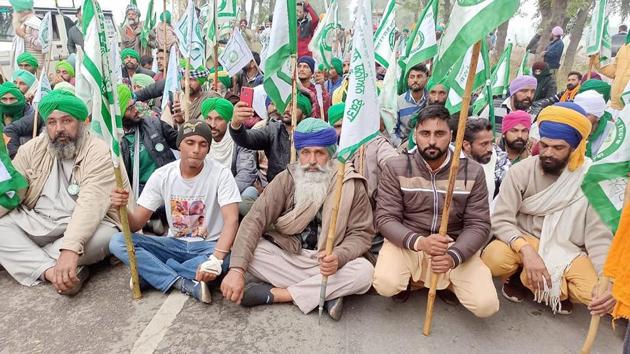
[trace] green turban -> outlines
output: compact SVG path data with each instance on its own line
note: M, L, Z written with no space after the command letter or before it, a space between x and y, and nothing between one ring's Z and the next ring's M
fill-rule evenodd
M28 52L24 52L17 57L16 62L19 64L17 65L25 63L30 65L33 69L37 69L39 66L38 60L30 53Z
M35 75L34 75L28 71L20 69L18 69L13 73L13 77L12 78L14 82L17 79L19 79L25 83L26 83L29 88L30 89L33 85L35 83L36 79Z
M342 61L338 58L334 57L336 58L332 58L331 62L332 66L340 77L341 76L343 75L343 65Z
M47 120L49 116L53 111L58 110L67 113L77 120L83 122L87 119L88 115L87 107L82 100L69 92L62 90L54 90L43 97L39 104L39 112L43 119Z
M202 102L201 107L201 111L203 119L207 118L208 114L215 110L226 122L231 121L233 113L234 108L231 102L223 98L213 97L215 98L207 98Z
M67 82L63 81L56 84L55 85L53 89L54 90L59 90L68 92L74 95L75 93L75 87L71 84Z
M322 63L321 62L318 66L318 71L321 72L325 70L326 68L324 64Z
M294 142L296 150L300 150L307 147L325 147L332 158L337 150L337 137L335 129L321 119L317 118L304 118L297 126L294 133Z
M15 11L16 12L22 12L29 11L33 9L33 0L8 0Z
M606 102L610 101L611 93L611 85L603 81L594 79L590 79L582 83L578 92L581 93L589 90L593 90L601 94Z
M447 84L448 80L448 76L445 76L440 80L435 79L432 75L428 81L426 86L427 90L431 90L436 85L440 84L445 87L446 91L448 92L450 88Z
M227 71L224 71L222 67L218 67L219 71L218 74L218 78L221 83L227 88L231 88L232 86L232 80ZM214 77L215 69L213 68L210 69L209 79L214 80Z
M148 75L145 74L135 73L131 79L132 84L144 88L151 85L155 83L154 79Z
M127 57L131 57L136 59L139 64L140 60L140 56L138 53L138 52L131 48L126 48L121 51L121 59L124 61Z
M328 120L330 125L333 126L338 122L343 119L343 117L345 109L345 103L341 102L343 103L338 103L331 106L330 107L328 111Z
M172 15L171 14L169 11L164 11L160 16L160 21L165 22L169 24L171 24Z
M68 62L66 60L62 60L56 65L56 69L65 69L71 77L74 77L75 75L74 67Z
M121 116L124 116L125 113L129 105L129 104L132 100L132 95L131 91L127 85L123 84L118 84L117 89L120 111Z
M297 106L302 112L304 117L310 117L310 116L312 112L312 104L309 98L303 94L299 92L298 91L297 98ZM289 105L286 107L290 107L292 96L290 96L289 99Z
M24 96L17 86L12 82L6 82L0 85L0 98L4 97L7 94L11 94L18 100L11 104L5 104L0 101L0 118L4 118L4 115L10 116L15 121L21 118L26 104Z

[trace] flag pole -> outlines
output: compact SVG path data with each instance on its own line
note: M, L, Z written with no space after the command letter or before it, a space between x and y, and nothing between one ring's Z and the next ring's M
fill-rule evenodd
M163 62L164 68L164 78L162 79L166 79L167 72L168 68L167 51L167 30L166 15L164 15L163 28L164 41L163 46L164 64ZM163 14L165 14L167 10L166 0L163 0ZM157 29L156 32L157 34Z
M474 82L475 70L470 69L468 73L466 85L459 117L458 128L452 160L449 173L448 187L444 202L440 226L439 231L439 235L443 237L447 236L448 221L455 183L459 167L460 157L471 98L472 88ZM427 304L423 333L426 337L430 335L432 318L438 279L438 274L431 272L431 281ZM471 59L470 68L476 68L478 62L481 44L480 40L474 45Z
M213 59L214 71L213 90L218 92L218 79L219 75L218 68L218 40L219 40L217 20L217 14L216 10L217 2L218 1L214 0L213 13L213 23L215 36L213 48Z
M345 163L338 161L337 164L337 172L334 191L333 204L331 212L331 218L327 234L325 248L325 255L328 256L332 254L332 252L336 236L336 228L342 188L345 171ZM326 297L326 292L328 276L322 276L322 279L320 289L320 299L318 309L318 325L320 324Z
M589 57L589 68L588 72L586 76L587 76L587 80L590 80L591 78L591 73L593 69L594 66L595 56L593 55Z
M296 152L293 135L297 124L297 65L297 61L296 54L291 54L291 62L293 70L292 80L292 84L291 109L291 149L290 162L292 163L296 161Z
M593 315L592 314L588 332L584 343L580 353L583 354L590 354L593 345L596 338L601 317L600 315ZM602 275L598 281L596 290L596 296L602 295L608 288L610 282L608 277Z
M190 73L191 61L192 43L193 39L192 32L189 27L188 58L186 59L185 74L185 91L184 114L184 121L186 122L190 120L190 112L189 108L190 102ZM190 22L191 20L191 24L193 20L191 17Z

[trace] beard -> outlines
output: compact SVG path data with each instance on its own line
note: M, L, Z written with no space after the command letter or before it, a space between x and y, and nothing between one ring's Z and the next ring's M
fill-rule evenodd
M133 26L137 25L139 23L137 19L128 18L127 21L128 25Z
M333 162L329 161L328 163L322 166L317 166L319 171L309 171L310 165L299 165L296 169L294 177L295 185L294 199L295 209L301 210L302 208L307 209L310 205L322 206L328 194L332 175L335 170L333 168Z
M425 161L434 161L439 159L447 153L448 147L444 149L440 149L440 148L434 145L430 145L425 148L419 151L421 155Z
M567 89L568 90L572 90L576 88L577 86L577 84L568 84L566 85Z
M471 155L474 160L479 163L484 165L489 163L491 161L492 155L492 151L482 155L478 155L473 153Z
M423 90L425 88L419 84L413 84L409 87L412 92L418 92Z
M517 138L517 139L510 141L507 139L505 139L505 142L508 148L515 151L522 151L526 145L527 141L521 138Z
M522 101L514 99L514 106L515 110L519 110L528 111L530 108L532 104L532 100L530 98L526 98Z
M541 167L544 173L554 175L560 175L563 170L567 166L569 157L563 160L561 160L551 157L542 157L541 155L540 159Z
M72 160L76 157L80 144L83 139L84 133L84 125L80 124L78 129L76 138L72 138L65 133L58 133L55 137L51 139L49 135L45 133L45 137L48 142L48 150L59 160ZM67 140L65 143L60 142L61 137Z
M126 69L132 70L136 70L138 67L138 65L132 62L127 62L125 65Z

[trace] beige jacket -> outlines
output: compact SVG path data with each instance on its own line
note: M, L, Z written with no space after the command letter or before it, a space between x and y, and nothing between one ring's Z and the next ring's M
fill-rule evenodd
M240 225L232 250L230 267L237 267L246 270L252 259L259 240L264 235L270 238L274 243L287 252L294 254L299 254L301 250L301 241L298 235L287 235L274 230L274 224L279 217L293 210L294 190L294 180L292 175L296 167L295 163L289 165L286 170L277 175L256 201L250 211ZM372 211L366 189L366 180L356 173L351 164L347 164L336 228L336 236L333 253L339 257L339 268L364 254L370 247L374 232ZM333 200L333 193L329 193L323 205L322 226L322 232L318 239L318 247L320 251L324 249L327 232L330 223Z
M92 237L100 223L104 220L115 224L120 228L120 221L118 211L110 206L110 194L115 186L115 179L110 150L106 143L97 137L86 132L85 139L81 144L78 151L73 172L73 178L79 186L80 190L72 216L64 234L61 249L71 250L81 255L88 240ZM29 187L21 204L30 209L34 208L39 198L56 159L48 150L48 143L43 133L20 147L13 161L14 166L28 181ZM129 184L126 173L123 168L122 174L125 188L129 190ZM134 201L130 201L130 205L134 205Z

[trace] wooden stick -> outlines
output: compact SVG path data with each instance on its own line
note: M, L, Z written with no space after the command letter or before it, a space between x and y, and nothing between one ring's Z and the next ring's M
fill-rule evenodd
M602 317L598 315L592 315L590 323L589 328L585 341L581 350L581 354L590 354L593 345L598 331L599 323ZM596 295L599 296L607 290L609 286L609 278L604 276L599 278L596 291Z
M345 163L338 161L337 164L337 174L335 184L333 199L333 204L331 212L331 219L327 234L325 248L325 253L327 256L332 254L333 249L336 236L336 229L343 182L345 171ZM320 290L319 315L321 320L321 318L326 295L326 291L328 276L322 276L322 280Z
M218 44L219 36L218 32L217 15L216 6L217 8L217 2L218 1L214 0L213 13L213 21L215 37L214 41L213 52L214 75L213 88L214 92L218 91L218 79L219 75L218 70Z
M297 125L297 66L297 62L296 55L292 53L291 58L291 62L293 70L292 82L291 121L291 150L290 161L291 163L295 162L297 157L294 142L293 135L295 128Z
M589 69L587 75L587 80L590 80L591 78L591 73L593 69L595 58L595 56L594 55L589 57Z
M127 211L127 207L123 205L119 209L120 220L127 250L133 288L132 293L133 300L139 300L142 296L139 284L139 277L137 268L137 264L135 252L135 248L132 241L132 236L129 224ZM114 167L116 184L117 188L123 188L123 184L122 175L120 167Z
M446 237L447 233L449 213L458 172L464 134L465 131L475 72L473 68L477 68L478 59L480 51L481 42L477 42L474 46L470 66L471 70L469 70L464 94L459 119L456 140L449 173L448 186L447 192L445 197L440 226L439 235ZM431 272L431 281L423 330L423 334L427 337L430 333L433 314L433 308L435 300L438 278L438 274Z

